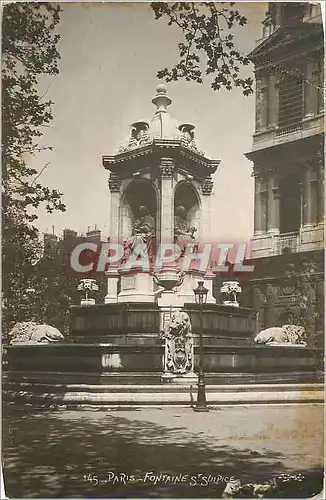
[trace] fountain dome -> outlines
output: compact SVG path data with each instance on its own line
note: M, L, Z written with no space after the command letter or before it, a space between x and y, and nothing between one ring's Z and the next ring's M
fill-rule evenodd
M167 107L173 102L167 94L167 88L164 83L160 83L157 87L155 96L151 101L156 107L156 111L150 120L142 120L132 123L131 128L131 133L128 141L119 148L119 153L125 152L151 144L156 139L166 140L170 142L171 140L178 141L185 147L200 155L204 155L204 152L199 149L195 140L194 133L194 125L187 123L180 123L168 113Z

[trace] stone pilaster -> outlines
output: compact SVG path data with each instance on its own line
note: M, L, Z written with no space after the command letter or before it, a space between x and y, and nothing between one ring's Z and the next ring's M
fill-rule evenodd
M276 182L277 182L274 170L269 170L267 178L267 208L268 212L267 223L267 231L270 233L279 233L279 205L278 188Z
M313 81L313 76L314 62L308 60L306 71L304 89L304 114L305 118L309 118L313 116L316 112L316 91L312 83Z
M201 185L201 196L202 226L200 229L202 239L204 243L209 241L210 235L210 231L211 209L211 197L213 186L213 182L210 177L205 179Z
M262 234L262 216L261 195L261 181L257 173L254 173L255 184L254 191L255 195L254 200L254 235L258 235Z
M267 183L266 178L261 178L260 193L261 216L261 221L262 233L266 233L267 232L268 210L267 201L268 203Z
M275 286L271 284L267 284L266 287L266 327L271 327L276 326L276 311L275 306L277 298L277 290Z
M262 330L265 326L265 316L266 298L265 294L261 286L256 286L254 285L252 290L253 296L253 307L256 313L256 333L257 333Z
M274 73L270 73L268 77L268 87L267 104L268 108L267 123L269 127L274 128L277 126L278 99L278 76Z
M174 164L172 158L161 158L159 165L161 180L161 198L160 202L161 206L161 217L160 226L161 230L160 239L161 243L174 243L174 211L173 188L173 178Z
M324 214L325 210L324 203L324 172L323 159L320 163L318 171L318 212L317 219L319 224L323 224L324 222Z
M307 163L304 168L303 187L303 227L311 227L313 224L312 215L313 217L312 210L312 171L311 164Z
M280 194L279 181L277 177L274 177L273 195L274 207L274 216L272 222L274 229L275 234L280 232Z
M266 97L267 95L267 89L266 78L264 75L256 73L256 118L255 122L256 124L256 132L264 131L266 127L267 107Z
M110 206L110 234L112 239L119 238L119 220L120 212L119 214L120 208L120 188L121 182L117 175L111 174L108 182L111 195Z

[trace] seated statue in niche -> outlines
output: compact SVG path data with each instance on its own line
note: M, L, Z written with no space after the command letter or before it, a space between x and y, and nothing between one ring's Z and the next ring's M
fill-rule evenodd
M195 243L194 233L198 230L194 227L189 225L187 218L187 214L184 206L178 206L175 211L174 224L174 235L175 241L181 248L182 253L184 254L187 248L191 252L193 251Z
M125 241L125 251L127 250L132 251L138 244L146 245L147 249L149 248L152 239L155 233L155 222L154 218L150 214L148 208L145 206L141 206L140 211L141 217L135 221L133 228L133 236Z

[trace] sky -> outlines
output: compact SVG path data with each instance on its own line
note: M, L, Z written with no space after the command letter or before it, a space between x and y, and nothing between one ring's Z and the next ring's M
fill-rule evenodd
M39 209L37 225L41 232L54 232L59 236L66 227L82 233L97 226L105 237L109 235L110 196L108 188L108 172L102 167L101 156L115 154L118 146L128 138L131 122L153 117L155 108L151 102L158 84L157 71L166 66L171 67L177 60L177 44L181 38L177 28L169 27L163 19L156 21L148 3L86 3L61 3L62 11L58 31L61 37L58 48L61 56L59 75L45 78L40 83L41 91L47 91L46 97L54 101L53 112L54 118L43 139L44 144L51 145L55 150L37 155L33 161L38 170L50 162L39 179L44 184L61 191L67 208L65 213L48 214ZM196 140L207 157L221 160L220 168L214 176L212 236L218 241L245 241L253 234L253 191L252 164L243 154L251 149L255 110L254 96L245 97L239 89L214 91L210 87L209 79L202 84L181 81L168 84L168 95L173 99L168 113L182 123L190 121L196 128ZM237 8L247 16L249 24L234 31L237 46L244 52L252 50L262 31L261 22L267 9L267 2L238 3ZM249 66L244 74L253 76L253 67Z

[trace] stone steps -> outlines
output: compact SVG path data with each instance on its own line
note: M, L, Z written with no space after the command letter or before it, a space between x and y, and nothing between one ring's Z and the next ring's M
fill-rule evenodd
M164 405L194 405L197 398L197 385L173 384L108 384L104 385L94 384L63 384L35 383L3 380L3 400L26 402L45 405L105 405L111 406ZM324 399L323 383L302 384L252 384L206 385L207 404L214 405L280 404L307 403L323 403Z
M3 372L3 382L26 383L30 384L47 383L51 385L59 385L66 386L70 384L86 385L121 385L125 384L132 385L162 385L161 380L162 372L106 372L98 373L68 372L34 371L30 372L14 371L12 372ZM269 384L282 383L310 383L321 382L323 379L322 374L316 374L316 371L308 371L302 372L296 371L284 372L270 373L232 373L228 372L214 373L205 373L205 379L207 384L219 385L242 384L242 385L251 384L255 385L263 383Z

